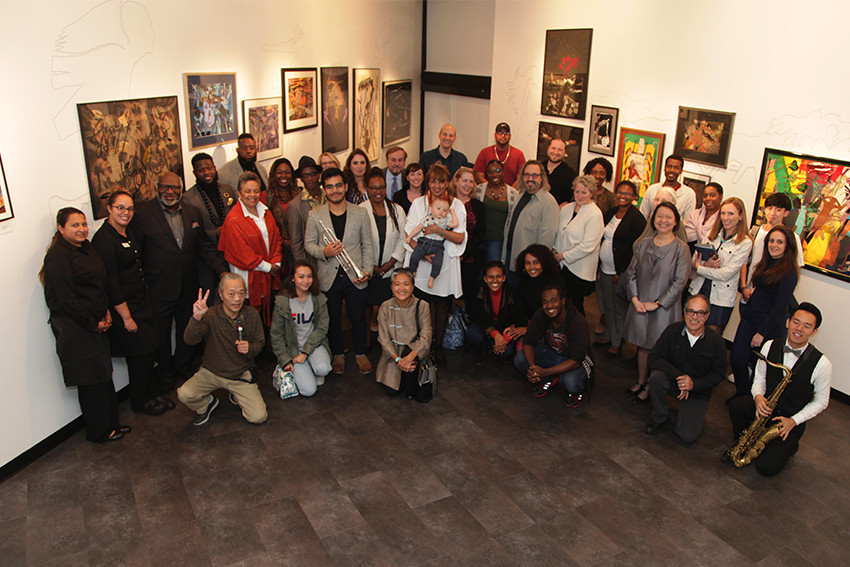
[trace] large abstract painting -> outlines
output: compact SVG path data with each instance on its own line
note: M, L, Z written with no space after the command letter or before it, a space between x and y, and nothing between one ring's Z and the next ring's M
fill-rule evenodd
M624 180L631 180L638 189L639 201L641 201L647 188L658 180L660 173L660 158L662 154L666 134L621 127L618 146L618 156L615 173L615 183Z
M547 30L543 71L541 110L541 114L584 120L586 113L592 29L572 29L568 30Z
M268 160L282 155L282 115L281 100L277 98L264 98L262 99L248 99L243 101L243 131L252 134L257 144L257 160Z
M291 132L318 126L318 117L316 92L317 74L315 68L292 68L281 70L282 86L282 94L284 109L284 132Z
M381 112L380 99L380 69L353 69L354 118L353 139L355 148L359 148L365 151L371 161L377 160L380 150L380 116Z
M386 147L410 139L412 82L411 80L383 82L383 117L382 146Z
M322 115L322 151L336 153L349 149L349 126L350 120L348 67L323 67L321 71Z
M539 122L537 152L536 159L542 163L546 163L548 159L547 150L552 139L556 138L560 138L564 140L566 147L566 155L563 160L574 172L579 173L579 163L581 154L583 134L583 129L574 126L544 122Z
M111 192L120 189L130 192L137 201L149 200L156 195L156 183L159 175L166 172L172 172L183 178L183 162L177 96L79 104L77 106L92 207L96 219L106 217L106 200Z
M187 105L190 150L193 150L235 141L238 136L238 114L235 73L223 73L219 74L184 74L186 99Z
M763 211L765 199L773 193L787 193L794 208L784 222L801 237L804 253L805 267L850 282L850 224L847 219L850 214L850 162L797 154L769 148L765 150L753 217L753 224L763 222Z
M707 110L679 106L676 134L674 145L674 153L681 155L687 160L726 168L735 113Z

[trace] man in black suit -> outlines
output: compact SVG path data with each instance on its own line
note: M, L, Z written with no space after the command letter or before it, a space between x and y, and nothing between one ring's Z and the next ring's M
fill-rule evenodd
M401 146L392 146L386 150L386 156L387 166L384 171L387 187L387 199L392 200L395 193L402 190L407 190L409 184L404 175L407 153Z
M188 372L193 349L183 341L183 332L192 314L192 306L197 297L199 285L196 261L198 257L216 274L227 272L227 266L218 255L214 244L205 233L201 212L196 207L181 202L183 187L181 179L174 173L168 172L160 175L157 185L157 198L139 205L131 226L142 254L142 262L157 320L157 331L159 342L156 371L161 390L171 390L177 371ZM172 356L171 339L172 322L176 323L176 346Z

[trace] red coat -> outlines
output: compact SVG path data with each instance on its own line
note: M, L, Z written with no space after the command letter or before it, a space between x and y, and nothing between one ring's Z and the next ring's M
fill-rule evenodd
M253 270L263 261L275 264L282 262L282 241L277 225L271 212L266 208L263 218L269 236L269 250L267 250L261 233L254 221L245 215L241 203L231 209L226 218L220 234L218 249L223 252L227 262L239 269L248 271L248 288L249 304L258 309L267 323L270 319L270 308L272 296L272 277L269 273ZM279 287L279 278L275 276L277 282Z

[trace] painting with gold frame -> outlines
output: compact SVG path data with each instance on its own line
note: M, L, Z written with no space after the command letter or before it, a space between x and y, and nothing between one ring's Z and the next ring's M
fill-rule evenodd
M666 135L662 133L620 127L618 146L618 157L615 167L614 184L622 180L631 180L637 188L640 203L647 188L658 180L661 170L661 159Z

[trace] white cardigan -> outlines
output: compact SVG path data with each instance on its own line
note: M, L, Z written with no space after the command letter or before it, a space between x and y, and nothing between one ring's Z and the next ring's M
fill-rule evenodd
M396 229L387 211L386 231L385 244L382 257L376 260L376 264L380 266L387 262L392 258L396 258L397 266L401 266L405 256L404 244L405 236L404 229L406 221L406 217L402 208L398 205L388 200L384 200L385 208L393 207L396 213L399 228ZM374 210L370 201L368 199L359 205L367 211L370 221L373 244L373 248L376 255L379 251L380 245L378 230L374 217ZM389 270L381 277L386 278L391 277L393 270Z
M441 271L435 280L433 288L428 288L427 283L430 276L430 269L420 269L416 271L415 286L425 292L436 296L445 297L453 295L457 298L462 297L460 258L465 250L468 237L466 233L466 207L459 199L453 199L451 207L458 219L459 225L452 231L463 234L464 238L459 245L446 240L444 244L444 259ZM428 202L427 195L423 195L413 202L408 212L404 230L407 235L416 225L421 223L428 210ZM404 266L408 267L413 250L405 242L404 247L407 252L404 261Z
M572 218L576 203L571 201L560 208L560 219L555 248L564 257L560 264L582 280L589 281L595 281L602 238L605 226L602 213L596 204L591 202L580 207L574 218Z
M748 237L739 243L736 243L734 238L724 241L722 239L723 229L712 242L706 238L703 242L713 244L721 263L720 268L709 268L702 265L696 269L696 275L689 289L691 294L698 294L706 278L712 280L710 299L710 304L722 307L733 307L738 293L738 287L741 267L748 261L752 248L752 240Z

